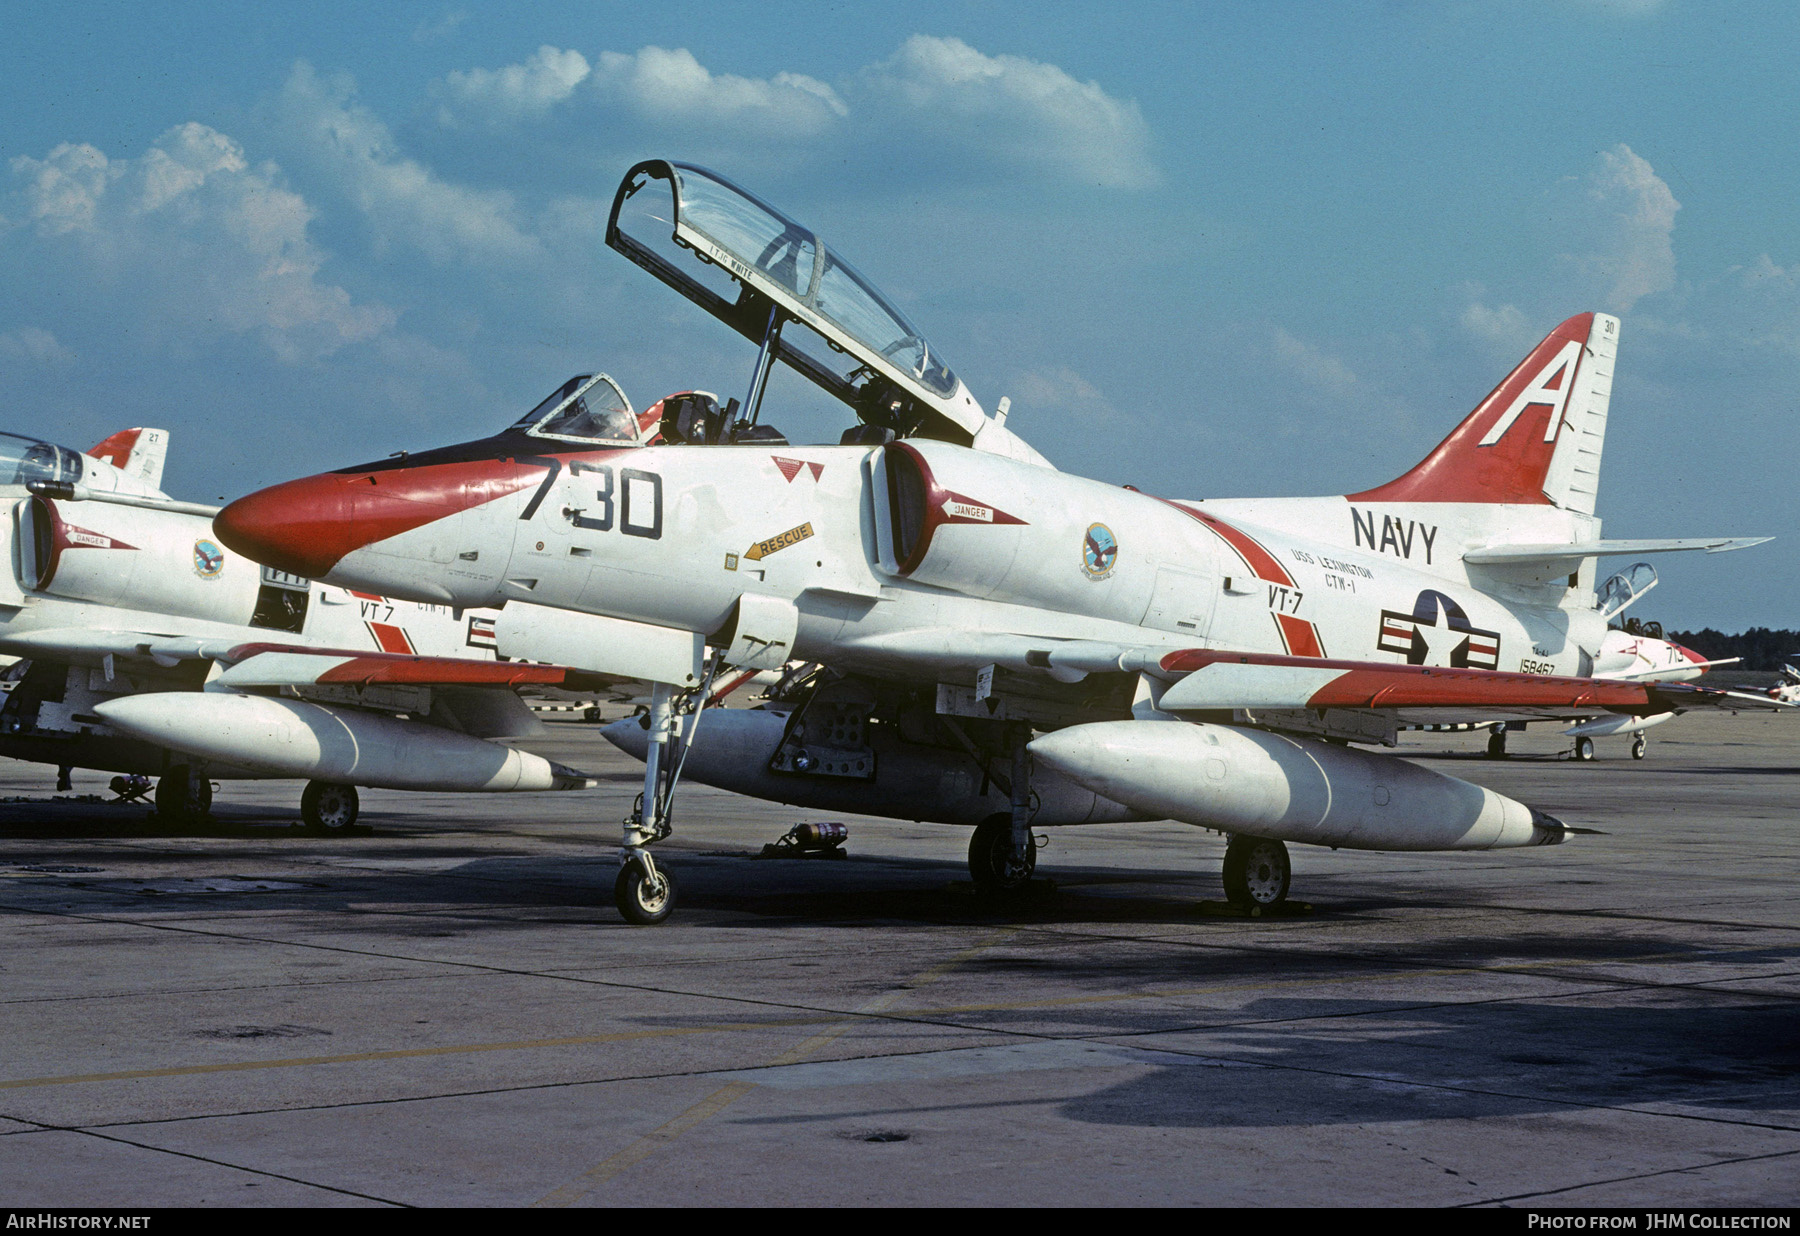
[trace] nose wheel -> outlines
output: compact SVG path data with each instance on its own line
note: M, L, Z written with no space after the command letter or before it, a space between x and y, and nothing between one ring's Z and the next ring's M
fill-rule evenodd
M1223 881L1227 899L1231 904L1254 913L1278 905L1286 899L1291 880L1291 865L1285 845L1279 840L1234 835L1228 844L1223 867Z
M1644 760L1647 750L1647 739L1641 732L1634 737L1630 750L1631 758L1635 760Z
M614 888L615 904L626 921L634 925L647 926L660 924L668 918L676 903L676 887L672 873L657 867L646 851L627 860L619 871Z

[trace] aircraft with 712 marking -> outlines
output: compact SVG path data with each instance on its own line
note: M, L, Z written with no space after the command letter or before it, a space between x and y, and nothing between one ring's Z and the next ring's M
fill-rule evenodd
M657 683L647 718L611 726L609 737L646 758L644 798L624 826L616 901L631 922L660 922L674 905L675 881L649 848L668 833L681 774L778 801L975 825L969 858L978 887L1002 890L1027 882L1036 864L1033 827L1166 817L1230 834L1224 880L1231 899L1260 910L1288 895L1288 842L1383 850L1473 849L1562 843L1577 829L1503 795L1375 751L1407 724L1557 719L1628 733L1689 708L1787 707L1785 700L1698 688L1696 657L1666 644L1657 657L1607 622L1642 586L1604 609L1593 600L1598 556L1742 547L1735 539L1605 540L1594 508L1620 322L1584 312L1560 324L1413 470L1375 489L1318 498L1171 500L1060 472L1006 426L1007 401L989 413L891 302L811 230L711 171L656 159L631 168L616 195L606 237L611 246L759 345L743 401L684 391L640 415L604 373L574 377L501 434L273 485L227 506L214 523L224 543L283 571L431 603L505 607L519 656ZM795 446L760 417L773 364L787 364L854 409L859 420L836 445ZM720 669L775 669L798 659L814 669L757 710L704 709Z

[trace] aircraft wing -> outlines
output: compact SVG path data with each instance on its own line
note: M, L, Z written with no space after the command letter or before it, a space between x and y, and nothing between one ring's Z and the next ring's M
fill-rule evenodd
M1243 709L1278 710L1344 709L1385 712L1404 723L1441 723L1529 718L1575 719L1602 714L1648 715L1702 709L1771 711L1800 705L1776 695L1706 688L1687 683L1554 676L1204 649L1178 650L1087 641L1059 640L996 632L922 630L881 636L855 645L858 667L902 677L978 669L990 664L1071 684L1091 674L1140 673L1169 684L1160 695L1159 710L1180 714L1226 712Z
M492 661L353 650L318 649L276 644L251 644L218 651L214 659L230 664L216 680L223 686L242 689L319 685L365 686L520 687L557 687L576 691L604 689L629 679L560 666L510 661Z
M231 639L176 635L138 630L106 630L90 628L55 628L17 634L5 640L7 651L23 656L50 656L91 662L107 656L147 658L167 667L182 661L213 661L227 667L217 680L226 686L249 689L312 685L397 685L461 687L553 687L576 691L600 690L636 680L626 676L523 661L494 661L274 643L246 643Z
M1158 706L1165 712L1186 713L1245 708L1280 709L1351 709L1391 711L1404 720L1443 721L1456 717L1558 717L1603 713L1643 716L1700 709L1775 710L1797 706L1767 695L1699 687L1693 684L1569 677L1189 649L1162 657L1159 668L1177 680L1163 693Z

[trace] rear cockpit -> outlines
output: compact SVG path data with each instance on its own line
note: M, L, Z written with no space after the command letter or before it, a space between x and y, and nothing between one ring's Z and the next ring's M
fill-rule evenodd
M9 433L0 432L0 486L24 487L33 482L81 482L84 474L84 457L71 449Z
M607 244L755 343L759 351L747 393L719 410L719 431L678 438L688 442L748 442L780 438L758 424L763 395L773 363L780 360L853 409L862 423L843 440L869 442L907 436L930 437L970 445L984 430L989 439L1011 438L986 413L927 341L886 297L810 229L718 174L690 164L651 159L632 167L617 190L607 229Z

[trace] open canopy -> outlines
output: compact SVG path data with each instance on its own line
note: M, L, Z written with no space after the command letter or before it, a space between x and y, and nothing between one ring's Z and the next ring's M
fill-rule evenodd
M905 432L917 431L966 441L983 425L984 413L936 351L893 304L812 231L715 172L685 163L651 159L633 166L618 188L608 225L607 243L764 348L744 411L753 418L768 360L778 358L857 410L861 419ZM667 193L638 194L653 182ZM807 329L781 334L790 322Z

